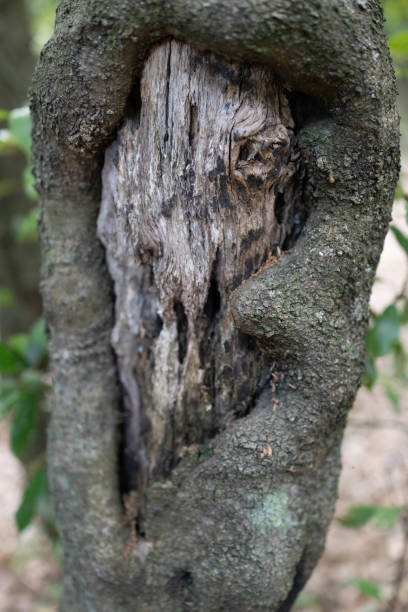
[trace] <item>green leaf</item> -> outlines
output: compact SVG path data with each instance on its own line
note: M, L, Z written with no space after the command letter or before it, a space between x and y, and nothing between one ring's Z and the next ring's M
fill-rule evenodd
M366 337L366 346L369 356L374 357L374 358L383 356L391 351L394 344L398 341L399 329L400 326L399 315L395 304L392 304L382 312L375 320L372 326L368 331Z
M48 348L48 337L47 339L45 320L44 318L39 318L32 327L30 331L30 340L34 341L43 348L45 352Z
M23 388L29 390L39 390L43 391L48 387L44 381L44 372L35 369L27 368L22 373L20 377L19 381Z
M392 225L390 228L398 242L408 256L408 237L403 234L397 227Z
M8 414L18 403L20 398L20 392L18 388L14 382L10 380L0 380L0 418L2 418Z
M38 195L34 187L35 181L32 171L31 165L27 165L24 171L23 176L23 181L24 191L27 196L31 199L35 201L38 199Z
M390 507L380 506L362 505L352 507L345 516L337 519L337 521L345 527L353 529L359 528L366 524L371 520L372 520L375 527L392 528L396 523L404 509L404 507Z
M388 43L391 53L408 54L408 30L393 34L388 40Z
M30 365L39 367L41 363L45 367L48 361L48 342L45 329L45 321L41 317L33 326L30 331L28 344L26 349L25 356Z
M41 397L41 393L36 390L28 390L21 393L19 402L15 409L10 432L11 449L20 460L27 449L35 433L37 417Z
M11 308L13 307L15 303L14 296L12 292L9 288L4 286L0 286L0 308L7 309Z
M403 303L402 309L400 313L400 321L401 325L408 323L408 299L406 298Z
M374 361L371 357L367 355L365 363L365 370L363 374L363 384L366 388L371 389L375 383L378 377L378 375Z
M8 120L10 115L10 111L4 109L0 109L0 121L7 120Z
M26 366L26 362L22 357L20 353L10 346L4 344L0 344L0 373L5 374L19 374Z
M405 370L406 372L406 366L408 361L408 357L401 342L395 343L392 353L392 375L394 379L398 379L400 382L404 382L406 379ZM403 322L401 319L401 325Z
M0 420L14 408L18 409L27 402L27 395L30 395L32 401L40 402L41 398L47 387L44 381L44 373L37 370L33 370L28 368L23 371L18 381L7 379L0 380Z
M26 154L28 159L30 155L31 141L31 119L28 105L11 111L8 124L9 130L12 135L14 140L22 151Z
M398 182L398 183L396 186L394 196L394 200L397 200L404 199L404 192L402 186L400 182Z
M400 401L400 396L398 392L388 383L387 382L384 386L384 391L387 398L388 398L392 405L395 411L398 412L400 407L399 403Z
M377 506L362 505L352 507L345 516L337 519L339 523L345 527L355 529L360 527L366 524L375 514L377 510Z
M15 515L19 533L28 526L36 515L44 497L48 495L48 490L47 473L45 468L41 468L30 478L25 489L22 501Z
M375 599L379 601L382 599L380 589L377 584L369 580L356 578L351 581L351 582L357 589L362 596L371 598Z
M41 362L46 361L48 357L47 342L45 335L43 319L40 319L33 327L29 334L14 334L7 339L7 346L19 354L24 361L25 369L30 366L34 367L39 366Z
M399 519L401 515L405 508L403 506L397 507L388 507L378 506L373 519L373 524L377 527L388 529L393 528Z
M19 243L26 242L36 242L38 239L38 234L37 225L38 221L39 211L38 207L36 207L23 216L16 216L13 221L13 228L16 239Z
M28 345L29 338L28 334L18 333L20 334L15 334L11 336L7 339L7 345L19 354L23 359Z

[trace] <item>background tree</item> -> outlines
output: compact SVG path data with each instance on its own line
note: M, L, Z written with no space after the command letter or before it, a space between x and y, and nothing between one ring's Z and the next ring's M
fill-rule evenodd
M29 211L31 204L24 191L19 178L25 166L25 159L18 150L1 142L0 147L1 162L0 175L0 191L1 211L0 234L0 291L6 287L12 294L15 308L3 308L8 303L3 304L0 298L2 338L13 332L19 331L32 323L39 314L41 310L38 288L39 276L39 251L38 244L28 243L23 246L15 239L16 220ZM26 102L27 91L35 64L35 60L30 50L30 36L23 1L16 1L1 0L0 5L1 20L0 27L0 108L9 110L22 105ZM6 155L11 149L14 155ZM27 257L31 265L27 265Z
M54 363L55 399L50 436L50 470L59 524L65 547L66 576L65 609L143 609L181 609L188 604L198 609L289 609L319 557L335 500L339 446L344 422L361 376L370 289L386 229L398 167L398 135L394 90L388 52L382 30L382 14L376 2L310 3L279 1L273 5L239 2L232 8L221 3L149 3L144 5L123 3L62 2L54 36L44 50L36 75L32 101L36 173L42 205L45 303ZM273 266L255 260L261 236L255 238L253 262L238 283L220 285L222 260L204 273L201 321L195 325L185 286L172 293L173 314L163 300L155 313L153 339L173 330L177 342L172 357L188 365L194 338L206 333L215 365L224 364L220 349L220 322L228 316L227 295L237 332L246 333L244 344L236 340L238 363L251 362L252 338L259 340L261 384L249 392L243 407L215 405L216 418L208 425L205 415L208 391L216 400L219 390L205 375L201 401L197 407L199 428L173 417L146 433L140 401L131 391L136 381L127 361L128 349L118 339L116 369L111 350L112 294L102 250L96 236L96 221L101 195L101 155L125 115L127 100L134 130L160 138L160 126L143 127L146 86L159 78L161 60L152 60L142 78L140 114L134 74L140 75L149 49L170 36L242 63L260 64L280 77L264 77L282 106L272 124L286 126L285 157L267 121L237 135L238 148L231 138L229 163L209 168L208 181L216 179L214 210L224 202L234 210L248 196L269 203L261 191L281 169L273 161L275 151L299 189L296 145L301 153L302 210L309 213L297 244ZM117 464L118 450L117 421L121 395L116 381L120 375L131 434L124 456L135 461L138 497L129 520L137 522L139 537L128 560L122 555L126 537L120 530L122 511ZM161 253L145 245L131 224L143 204L133 204L128 214L130 244L143 247L134 256L154 271L146 305L157 305L157 296L166 289L156 281ZM238 90L263 79L255 68L247 73L212 56L198 56L186 48L191 63L208 63L209 78L234 81L239 73ZM277 176L270 198L279 226L290 208L288 198L278 196L280 186L292 188L289 177ZM191 149L199 129L193 104L190 108L189 145ZM297 131L297 146L289 136L293 126L283 88L289 90ZM184 205L193 217L194 189L174 204L177 211ZM134 439L146 447L146 456L130 456ZM175 177L163 170L163 184L171 177L169 193L179 192ZM182 453L184 442L199 444L199 454ZM170 133L164 131L158 154L169 149ZM118 172L129 167L118 144ZM190 394L186 407L192 406L197 389L186 380ZM296 215L283 229L294 239ZM166 80L169 101L172 82L170 57ZM154 459L162 445L166 452L164 466ZM161 215L167 219L172 201L164 203ZM258 91L256 104L264 109L267 102ZM277 248L281 241L271 234L271 247ZM153 321L148 308L140 321ZM163 126L172 111L165 104ZM195 289L194 272L186 280ZM161 58L169 57L169 42Z

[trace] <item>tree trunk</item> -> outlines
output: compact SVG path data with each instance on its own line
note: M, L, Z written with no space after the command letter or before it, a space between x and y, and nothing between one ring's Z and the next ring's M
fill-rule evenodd
M273 6L242 0L231 8L220 1L136 5L79 1L61 4L56 32L38 66L32 100L36 173L42 204L43 290L51 340L55 386L49 453L52 487L65 555L65 610L289 610L320 556L335 502L342 431L362 373L369 294L387 225L398 166L397 124L394 89L378 4L372 1L341 4L276 1ZM106 248L106 258L95 233L100 202L98 233ZM106 153L101 190L102 152L114 137Z

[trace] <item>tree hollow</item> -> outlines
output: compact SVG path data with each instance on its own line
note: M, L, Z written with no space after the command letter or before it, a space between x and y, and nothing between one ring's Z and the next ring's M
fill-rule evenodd
M272 364L257 347L254 339L237 331L229 311L229 296L246 279L274 263L300 230L301 208L299 165L293 119L288 101L275 75L262 69L232 64L214 54L197 52L188 45L170 41L153 50L129 102L127 116L105 158L102 205L98 225L116 295L115 322L112 338L124 395L124 449L123 464L128 488L139 488L145 481L166 476L182 455L224 428L230 421L249 412L261 390L271 382Z

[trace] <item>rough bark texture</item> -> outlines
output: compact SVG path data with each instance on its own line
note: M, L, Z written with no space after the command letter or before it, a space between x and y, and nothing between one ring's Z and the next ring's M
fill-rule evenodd
M49 440L50 472L59 525L65 546L66 584L64 610L243 610L288 610L319 557L334 503L339 466L339 447L346 416L358 385L362 367L369 294L387 226L398 167L398 127L392 71L382 28L382 13L376 0L257 1L163 2L102 2L79 0L61 3L54 36L44 50L36 74L32 99L36 174L43 210L44 296L54 364L55 396ZM276 389L265 388L247 414L227 425L229 400L216 408L218 434L205 442L204 438L215 431L198 405L199 427L191 429L206 446L198 453L187 453L177 465L160 466L144 489L142 533L127 560L123 554L128 531L121 529L122 513L117 463L118 454L117 423L121 394L117 380L127 374L118 359L118 371L110 343L113 320L113 292L95 227L101 195L101 155L124 117L127 99L149 49L169 36L246 64L257 63L277 72L294 94L299 149L306 175L302 206L311 211L296 246L276 264L237 286L229 303L237 332L253 336L265 353L259 364L275 361L281 383ZM147 283L147 305L158 302L164 329L170 330L177 319L170 306L177 298L198 339L202 332L195 317L211 285L211 261L203 257L201 304L189 298L180 274L169 298ZM135 261L161 275L158 251L135 253ZM129 245L145 244L136 227L137 215L129 215ZM222 201L221 170L214 188L219 205ZM146 211L146 222L162 202L161 198ZM159 452L145 442L148 461ZM186 369L193 349L189 343L183 361ZM260 68L251 68L245 79L255 79ZM229 224L223 215L208 225ZM125 267L112 273L115 281L126 272ZM115 266L114 249L108 254L112 271ZM126 202L126 185L116 202ZM157 227L152 227L153 243L157 248ZM176 457L181 437L169 455ZM183 206L177 198L172 215ZM131 119L122 129L133 130Z

